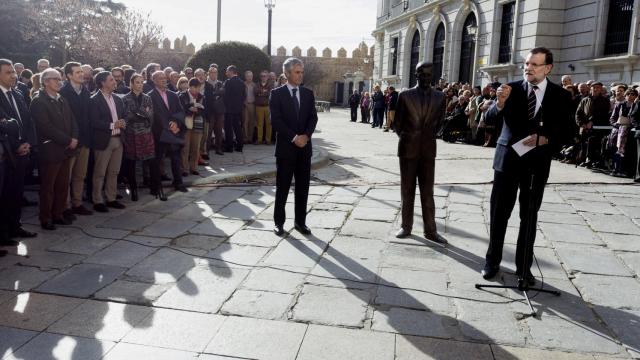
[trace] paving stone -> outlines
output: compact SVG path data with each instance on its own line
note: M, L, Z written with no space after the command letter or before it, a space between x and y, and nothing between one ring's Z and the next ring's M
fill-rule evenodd
M237 317L229 317L222 326L204 352L215 354L265 360L278 360L295 359L308 325L288 322L265 320ZM252 339L248 343L247 339Z
M362 360L394 360L394 335L385 333L314 325L310 325L303 342L297 360L314 360L337 359Z
M150 305L174 284L160 284L158 285L146 283L128 281L124 280L118 280L99 291L94 296L96 299L109 300L124 302L131 304Z
M0 304L4 303L4 302L9 300L13 298L18 295L18 292L10 291L0 290Z
M637 355L640 355L640 311L636 310L621 310L598 306L594 309L604 321L609 329L610 329L614 332L625 348L637 358Z
M446 359L448 360L461 359L493 360L493 355L489 345L455 341L411 336L396 336L396 360L425 360Z
M154 309L146 318L139 323L124 337L123 342L196 352L202 352L223 324L225 317L217 315L180 311L171 309Z
M208 258L207 262L217 266L254 266L266 255L270 248L224 243L207 253L206 257Z
M23 257L19 262L21 265L38 267L42 270L58 269L60 270L68 268L83 261L87 256L82 255L52 252L35 252L29 254L28 257Z
M335 239L327 250L325 254L311 272L312 275L321 277L336 278L344 280L350 280L371 282L375 282L377 278L377 271L385 244L380 241L340 236Z
M559 193L564 199L569 200L583 200L597 202L605 202L607 201L603 195L603 194L597 192L593 189L588 188L584 187L583 188L575 190L570 190L560 189Z
M244 290L237 290L233 295L223 306L220 311L224 315L236 315L254 318L269 319L275 320L283 318L293 300L293 295L271 292Z
M628 268L620 262L611 250L602 247L584 246L579 246L572 244L558 244L556 249L566 268L571 272L579 272L591 274L625 276L633 276Z
M194 249L201 250L205 253L210 250L214 249L226 240L225 238L191 234L187 234L171 240L170 245L175 248L180 248L185 250Z
M21 293L8 301L3 302L0 306L0 325L28 330L38 331L42 331L51 324L71 311L86 300L80 299L43 294L31 293Z
M198 224L192 221L178 220L164 218L156 221L150 225L145 228L139 235L170 238L174 238L186 233L192 228Z
M134 231L139 231L152 224L158 220L162 215L155 213L136 211L130 211L111 218L98 225L98 227L127 230Z
M88 263L101 264L128 268L132 267L157 250L156 248L136 244L131 242L123 241L119 241L100 251L86 259L85 262Z
M637 275L635 276L640 276L640 253L629 253L622 252L618 253L618 255L627 266Z
M424 246L418 246L399 244L390 244L388 248L384 251L382 262L384 267L391 267L409 269L435 271L444 271L447 265L442 254L430 247Z
M517 322L512 309L506 304L502 303L496 304L487 302L471 301L476 299L473 293L457 291L458 296L469 298L472 300L456 299L454 300L457 306L457 318L462 336L460 336L459 340L468 340L525 346L527 335L522 329ZM505 299L499 296L493 296L490 301L500 301Z
M28 291L38 286L59 273L59 270L42 270L35 267L15 265L0 271L0 289L19 291Z
M629 235L609 233L601 232L599 234L607 245L610 248L614 250L627 251L636 252L640 252L640 236L636 235Z
M248 273L248 270L238 269L207 267L198 266L188 272L178 281L176 285L167 291L154 302L155 306L187 310L210 313L216 313L244 279Z
M142 359L165 360L183 360L206 359L206 357L198 357L197 353L155 347L123 343L118 343L106 354L103 360L119 360Z
M607 215L588 213L583 213L583 215L593 229L598 232L605 232L636 235L640 233L640 228L627 217L623 215Z
M153 247L161 247L169 244L172 239L164 238L154 237L135 235L129 235L123 239L125 240L142 245Z
M454 311L449 301L447 287L447 278L446 274L433 272L415 271L400 269L382 268L380 275L380 283L375 300L375 304L401 307L428 311L440 314L447 314L454 315Z
M343 204L331 203L323 201L316 204L314 204L313 209L315 210L336 211L343 211L347 212L352 210L354 208L353 205L349 204Z
M0 356L4 357L11 354L38 334L37 332L6 327L0 325Z
M108 285L125 272L126 268L97 264L79 264L63 272L42 284L36 289L41 292L78 297L88 297L104 287Z
M626 196L621 196L621 194L614 195L604 193L606 199L611 202L614 206L619 207L617 206L639 207L640 203L640 198L639 198L633 194L629 193L624 195Z
M455 318L437 313L425 311L401 308L393 308L386 310L383 308L374 312L372 323L372 330L386 332L408 335L426 336L444 338L450 338L458 332L458 322Z
M73 360L77 359L90 360L99 360L116 344L112 342L53 334L47 333L42 333L22 347L4 359L11 360L23 359L36 360L48 360L52 359L61 360Z
M163 214L169 214L174 213L178 211L188 204L194 201L193 199L188 197L182 196L175 196L171 198L171 201L166 201L154 200L139 209L141 211Z
M358 206L351 212L350 219L363 220L368 221L372 221L393 222L396 218L400 209L380 207L382 208L369 208Z
M126 274L129 280L133 280L158 284L175 282L190 269L196 265L196 260L193 256L187 255L177 251L168 249L160 249L155 253L146 258L128 271Z
M239 220L221 219L218 218L206 220L190 230L191 233L198 234L221 237L226 237L230 236L235 233L239 230L245 225L244 221Z
M363 327L366 315L367 305L370 302L371 294L362 290L335 288L317 286L309 285L305 285L302 290L297 303L291 313L291 318L300 321L336 326Z
M320 185L314 182L310 186L309 190L309 194L320 195L324 195L331 191L334 187L327 185Z
M604 244L600 237L592 230L588 226L584 225L559 224L547 223L540 223L539 225L546 238L553 242L560 242L581 244L604 245Z
M316 264L327 246L325 242L317 241L300 241L287 238L278 244L278 246L263 260L263 264L280 266L280 265L292 267L310 269Z
M385 240L390 238L390 234L392 230L392 224L382 222L366 221L349 219L342 228L340 232L341 235L353 236L361 238Z
M371 199L363 198L359 203L358 201L357 207L362 208L369 208L380 209L384 208L385 209L396 210L400 209L401 205L401 201L382 201Z
M304 235L296 230L289 231L289 235L287 236L287 240L306 241L313 241L322 242L326 244L330 243L336 236L338 229L322 229L314 228L311 235Z
M312 228L322 228L337 229L341 227L345 220L347 216L347 212L333 211L329 211L313 210L308 213L306 220L306 225Z
M275 188L267 187L260 187L260 188L244 195L240 199L243 201L250 202L250 203L262 205L269 204L275 201ZM320 194L309 194L312 195L322 195Z
M225 189L216 189L203 196L200 197L199 200L208 204L216 204L225 205L241 197L247 193L247 190Z
M555 203L543 202L541 206L541 211L549 212L570 213L576 213L576 209L572 206L566 203ZM546 197L546 192L545 195Z
M573 353L568 352L537 349L518 347L503 346L497 345L492 345L491 347L496 360L528 359L529 360L545 360L549 359L560 360L594 360L594 356L585 354Z
M606 214L621 214L621 212L610 204L608 203L598 202L583 200L570 200L569 203L578 211L593 213Z
M618 277L583 274L578 274L573 282L574 282L585 300L595 305L616 308L620 308L640 310L640 303L636 300L640 298L640 284L637 279L626 277Z
M104 239L82 236L83 237L71 238L61 243L56 244L48 248L47 250L52 251L83 255L90 255L112 244L115 240Z
M245 221L254 219L261 212L265 209L265 205L259 205L248 202L240 202L239 200L233 202L216 212L213 216L217 218L236 219L243 220Z
M268 268L258 268L252 271L242 285L245 289L266 291L283 293L288 294L295 294L302 286L306 273L305 269L290 268L282 266L278 266L279 268L283 268L283 270ZM293 272L284 271L288 269Z
M103 228L92 226L84 227L83 230L88 236L99 238L104 238L116 240L122 239L131 233L129 230L116 229L112 228Z
M249 229L239 231L229 238L228 242L231 244L244 245L258 246L265 247L275 247L282 239L282 237L276 235L271 231L265 231Z
M578 225L585 225L585 220L581 215L574 213L563 213L547 211L538 211L538 222L541 223L569 224ZM512 216L512 220L516 220L517 216Z
M79 336L87 338L94 338L102 340L119 341L138 323L147 316L153 309L148 307L109 302L97 301L89 300L76 308L68 314L49 327L47 331L61 334Z
M220 210L224 205L216 205L208 204L200 200L198 200L193 203L190 203L178 210L167 215L167 219L168 218L179 220L199 221L201 219L209 218L215 214L215 212Z

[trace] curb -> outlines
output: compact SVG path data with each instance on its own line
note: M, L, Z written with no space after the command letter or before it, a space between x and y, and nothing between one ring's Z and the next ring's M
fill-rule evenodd
M184 179L184 186L195 186L230 183L238 183L249 182L250 180L267 178L276 176L275 165L273 170L263 171L252 171L250 168L245 171L236 172L232 172L224 174L218 174L194 180ZM319 148L314 148L314 153L311 160L311 169L313 170L321 168L328 165L330 162L329 154L327 150L317 147Z

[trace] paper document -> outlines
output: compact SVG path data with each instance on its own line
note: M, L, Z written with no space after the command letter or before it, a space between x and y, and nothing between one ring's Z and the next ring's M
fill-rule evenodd
M525 141L531 138L533 136L529 136L525 138L512 145L513 148L519 156L522 156L531 150L535 148L535 145L529 146L523 144L524 142Z

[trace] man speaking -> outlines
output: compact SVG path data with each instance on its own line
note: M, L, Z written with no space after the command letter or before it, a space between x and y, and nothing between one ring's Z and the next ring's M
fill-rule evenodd
M524 66L524 80L500 86L497 92L497 102L487 111L486 120L487 125L502 125L502 130L497 142L493 166L494 178L490 202L490 241L482 276L486 279L491 279L498 273L501 260L504 241L508 220L514 207L517 193L519 188L520 222L515 261L517 274L531 287L536 282L530 270L532 262L537 220L537 213L541 205L544 190L549 174L552 155L572 140L573 130L570 93L546 78L553 68L553 54L543 46L531 50L526 58Z

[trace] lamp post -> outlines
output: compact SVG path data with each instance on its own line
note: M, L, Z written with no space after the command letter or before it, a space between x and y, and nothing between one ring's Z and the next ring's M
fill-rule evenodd
M275 6L276 4L276 0L264 0L264 4L265 6L268 10L268 36L267 53L270 57L271 55L271 39L272 17L272 10Z
M217 42L220 42L221 32L221 1L223 0L218 0L217 17Z

